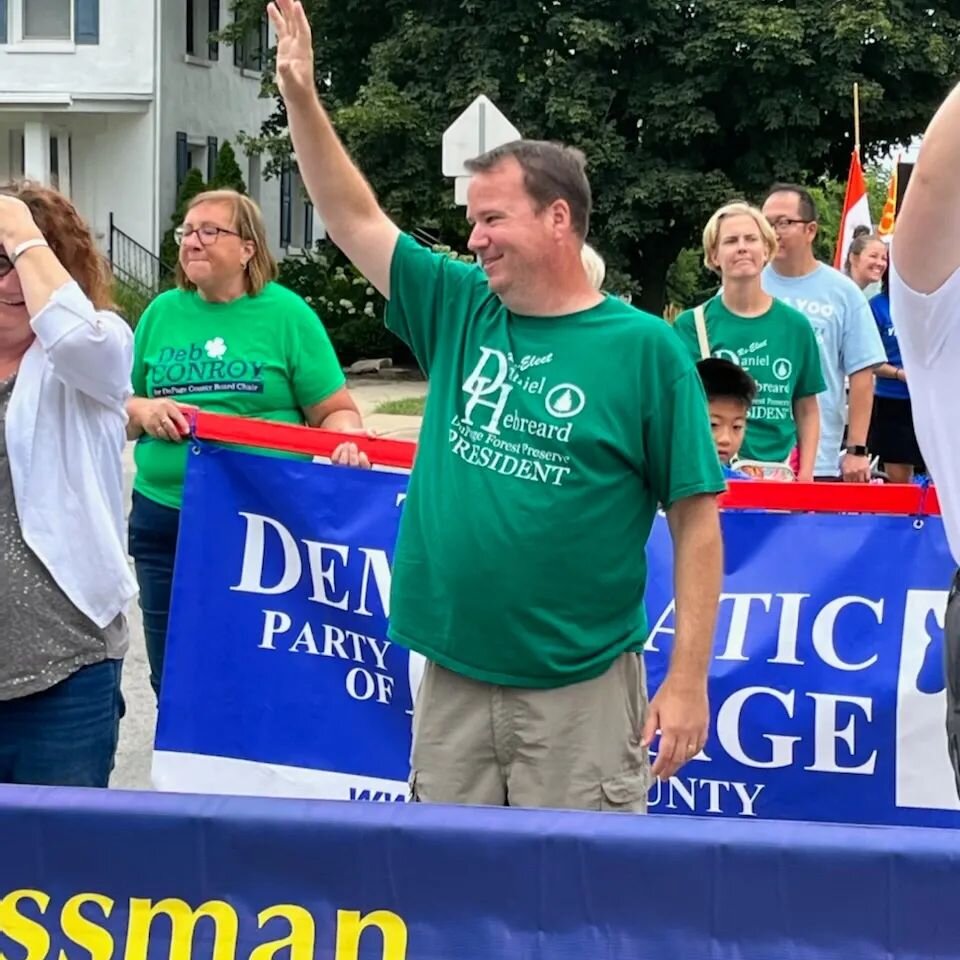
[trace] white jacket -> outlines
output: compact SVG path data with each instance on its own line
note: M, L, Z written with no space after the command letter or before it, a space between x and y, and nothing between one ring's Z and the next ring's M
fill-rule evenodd
M133 337L126 323L112 312L97 311L74 281L59 288L30 323L37 337L22 358L6 416L5 434L14 494L23 537L73 604L101 629L113 621L136 593L136 583L129 569L124 542L123 454L127 418L124 406L129 395Z

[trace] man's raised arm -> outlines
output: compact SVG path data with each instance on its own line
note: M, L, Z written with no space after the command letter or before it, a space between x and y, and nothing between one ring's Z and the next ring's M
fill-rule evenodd
M276 76L281 95L286 105L290 134L300 173L312 202L323 220L330 237L358 269L385 297L389 298L390 267L399 232L398 228L381 209L371 188L344 148L319 100L315 83L312 38L308 21L300 0L276 0L268 5L268 13L277 33Z
M917 162L911 176L901 210L897 213L893 250L893 260L897 272L906 285L919 293L929 294L937 290L960 266L960 85L952 92L933 118L924 137Z

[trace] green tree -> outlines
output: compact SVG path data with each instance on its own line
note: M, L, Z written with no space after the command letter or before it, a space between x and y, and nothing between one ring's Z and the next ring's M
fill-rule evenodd
M817 183L821 177L845 178L851 147L851 90L860 82L865 160L874 159L921 130L958 72L960 25L950 6L922 0L779 0L581 0L565 4L528 0L311 0L307 5L316 37L318 79L338 129L387 208L403 227L431 228L445 242L462 249L466 233L462 211L452 204L452 185L439 175L440 137L447 124L480 92L488 94L526 136L560 139L586 150L595 196L594 239L612 267L640 285L639 303L657 312L663 304L667 271L683 248L694 246L705 218L718 205L734 197L756 197L775 179ZM281 163L288 150L282 106L261 131L259 145ZM260 16L261 0L237 0L239 18Z
M219 149L213 178L209 185L209 189L229 189L234 190L242 194L246 194L246 186L233 148L229 141L225 140Z
M183 222L189 204L192 199L207 188L200 170L192 167L187 173L180 187L175 210L171 218L171 224L164 236L161 245L159 257L161 261L172 269L176 266L179 254L178 247L174 237L174 232Z

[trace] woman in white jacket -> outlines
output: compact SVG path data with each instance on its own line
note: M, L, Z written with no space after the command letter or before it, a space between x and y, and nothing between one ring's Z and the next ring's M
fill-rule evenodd
M128 639L125 610L136 589L124 551L122 458L133 341L127 325L110 310L110 276L89 231L68 200L57 192L28 183L0 189L0 782L106 787L112 769L122 708L120 670Z

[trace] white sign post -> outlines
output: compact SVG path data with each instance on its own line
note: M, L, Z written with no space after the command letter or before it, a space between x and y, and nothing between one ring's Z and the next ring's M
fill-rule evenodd
M466 205L466 192L470 177L464 165L466 161L496 147L521 138L521 134L489 98L481 94L456 118L443 134L442 143L442 171L444 176L455 178L455 202L459 205Z

